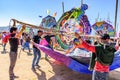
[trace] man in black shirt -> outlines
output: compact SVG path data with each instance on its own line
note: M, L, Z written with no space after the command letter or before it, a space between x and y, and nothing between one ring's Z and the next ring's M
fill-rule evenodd
M35 71L35 67L36 65L39 69L40 66L38 64L41 57L41 53L39 49L36 49L38 48L33 45L34 58L33 59L32 66L32 70ZM43 33L43 31L39 30L37 36L36 34L33 38L33 42L37 43L38 44L39 44L41 37Z
M9 72L10 80L15 80L13 79L17 77L15 76L13 71L16 63L17 57L17 53L19 41L18 38L14 37L16 36L17 28L15 27L11 27L10 30L9 40L10 48L10 54L9 55L10 59L10 63Z

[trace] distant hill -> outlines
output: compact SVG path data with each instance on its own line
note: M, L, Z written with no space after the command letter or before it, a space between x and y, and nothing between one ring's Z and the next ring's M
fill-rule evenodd
M0 32L7 31L5 32L9 31L9 26L0 26Z
M10 26L0 26L0 32L6 31L7 32L8 32L10 28L8 27ZM17 27L19 31L20 27L20 26L18 25Z

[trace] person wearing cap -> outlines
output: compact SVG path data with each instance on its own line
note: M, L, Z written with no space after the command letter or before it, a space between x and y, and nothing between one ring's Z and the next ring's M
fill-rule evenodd
M33 44L33 49L34 57L32 63L32 70L35 71L36 71L35 68L35 66L39 68L40 66L39 65L39 61L41 57L41 53L39 49L35 46ZM39 30L38 29L37 36L36 34L33 38L33 42L37 43L38 45L41 39L41 37L43 33L43 31Z
M110 65L112 64L114 57L114 51L115 53L118 48L119 43L118 45L119 41L120 40L117 40L116 47L117 48L112 47L109 43L110 37L108 34L103 34L100 39L101 39L101 41L99 45L97 46L93 46L89 44L82 40L82 39L79 35L78 33L77 36L80 42L84 47L86 49L93 52L91 53L93 54L90 62L89 69L89 70L93 70L92 80L108 80Z

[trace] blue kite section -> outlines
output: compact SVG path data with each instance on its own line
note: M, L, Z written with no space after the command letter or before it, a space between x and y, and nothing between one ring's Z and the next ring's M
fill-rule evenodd
M110 70L113 70L120 67L120 50L118 50L115 54L113 63L110 67Z
M90 74L93 72L89 70L88 69L88 65L84 65L74 60L73 59L70 63L70 65L68 67L74 71L81 73Z
M67 56L66 56L63 54L59 52L55 51L52 50L43 46L37 44L33 44L40 50L41 50L46 54L47 54L56 60L61 62L66 65L66 66L74 71L81 73L87 74L91 74L93 72L89 70L88 69L89 64L85 65L87 64L83 64L77 61L76 61L73 59ZM110 70L112 70L116 69L120 67L120 51L117 51L115 54L114 60L112 65L110 66Z

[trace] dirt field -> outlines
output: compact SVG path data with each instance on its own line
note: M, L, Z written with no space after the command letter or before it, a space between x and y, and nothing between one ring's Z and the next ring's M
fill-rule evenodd
M35 72L34 73L31 69L31 65L33 57L33 55L27 55L27 53L26 53L22 51L21 50L21 54L20 58L17 59L16 65L15 67L15 71L14 71L17 76L19 76L19 78L14 79L17 80L91 80L91 75L83 74L78 73L71 70L67 68L67 67L60 63L55 61L51 58L47 62L44 58L44 53L42 53L42 58L39 63L41 67ZM0 53L0 80L9 80L8 67L9 69L9 55L8 53L4 54L2 54ZM120 80L120 72L119 72L120 70L119 69L111 72L110 73L110 79L108 80ZM7 44L7 49L9 52L9 47ZM2 46L0 46L0 50L2 51ZM19 54L20 49L20 47L18 52Z

